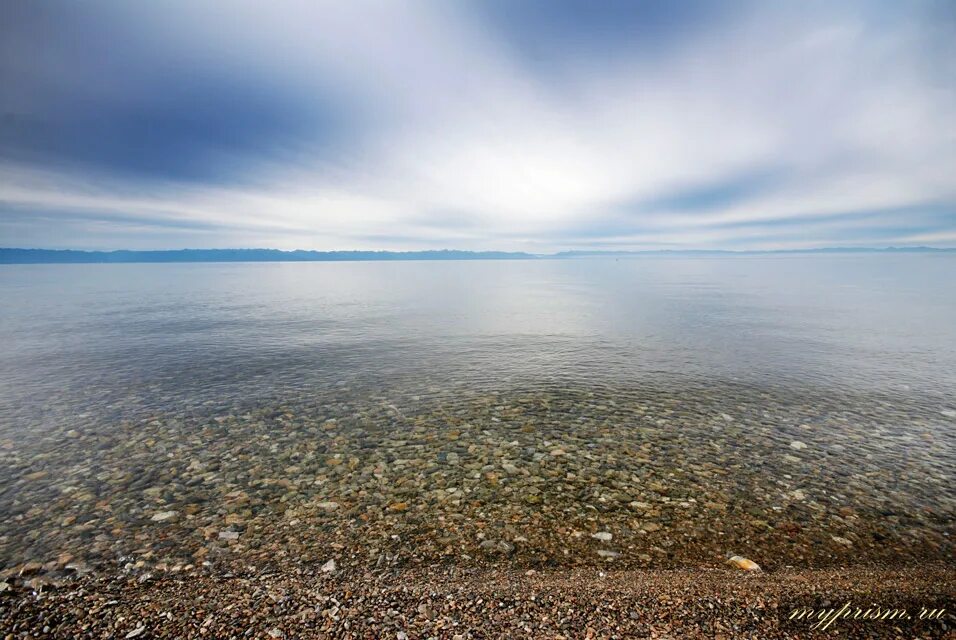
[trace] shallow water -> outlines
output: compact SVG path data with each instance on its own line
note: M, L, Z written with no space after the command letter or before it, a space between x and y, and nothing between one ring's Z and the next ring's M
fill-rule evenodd
M564 261L3 266L0 279L0 566L36 560L62 572L67 554L92 565L169 566L338 559L342 562L479 561L508 559L530 563L706 564L729 550L758 556L763 564L811 565L949 558L952 553L956 427L956 256L915 254L604 259Z

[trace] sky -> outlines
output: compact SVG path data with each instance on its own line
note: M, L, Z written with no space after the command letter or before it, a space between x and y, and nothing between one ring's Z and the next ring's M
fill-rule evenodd
M4 0L0 5L0 246L87 249L269 248L290 249L454 249L527 251L681 249L795 249L817 247L956 246L956 1L873 1L419 0L222 0L88 1Z

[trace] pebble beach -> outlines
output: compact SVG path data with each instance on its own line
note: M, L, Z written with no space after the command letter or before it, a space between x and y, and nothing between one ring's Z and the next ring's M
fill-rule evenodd
M936 601L953 597L955 496L944 491L952 463L954 418L944 407L934 411L889 397L801 398L799 394L730 386L677 396L665 389L537 389L532 392L369 396L343 386L304 405L250 407L234 412L160 414L103 429L78 419L65 430L0 441L1 508L8 516L0 543L6 616L10 631L47 628L110 638L135 609L152 637L173 637L184 631L182 612L170 614L168 629L147 625L144 602L187 603L210 598L209 612L228 606L221 598L238 598L245 606L207 633L218 637L266 637L250 594L277 589L296 605L294 615L283 608L278 629L291 637L386 637L382 609L398 611L410 637L538 637L699 637L745 627L764 637L799 637L800 630L775 626L779 617L737 619L733 609L707 610L723 587L740 589L743 608L783 606L788 596L830 592L846 567L859 579L858 592L900 583L893 601L928 594ZM523 582L534 583L557 600L533 602L524 617L503 617L493 624L449 614L451 627L418 624L417 602L424 599L492 600L504 593L527 593ZM656 616L653 600L677 595L689 608L660 623L621 607L601 618L606 596ZM116 600L104 619L61 618L67 601ZM332 598L350 614L312 624L327 605L302 613L311 598ZM761 570L752 572L726 561L731 556L747 558ZM546 609L557 626L522 626L522 620L540 623ZM904 418L918 436L898 433L892 426ZM554 616L566 606L579 612L558 625ZM949 629L945 620L930 629L935 633ZM870 624L865 633L890 632Z
M0 285L14 305L4 308L0 391L0 638L207 638L806 637L812 628L785 624L780 614L796 602L820 608L846 597L883 606L952 608L956 525L956 409L952 397L950 324L930 324L921 332L853 332L873 316L856 315L848 291L883 291L854 271L860 286L833 297L825 280L800 306L832 305L825 315L790 315L776 288L748 279L757 272L749 262L726 261L720 286L702 287L710 262L586 263L404 265L194 266L105 268L65 289L61 279L82 271L31 269ZM424 294L447 285L445 269L458 287L471 275L522 280L491 311L474 308L477 291L448 289L437 299ZM846 625L850 637L944 637L954 626L946 614L929 625ZM800 267L839 272L834 264L765 260L759 264L774 285ZM596 296L603 304L598 326L581 325ZM622 295L625 286L644 287L641 305ZM549 291L529 304L521 292Z
M0 0L0 608L0 640L774 640L831 639L956 640L956 75L956 0L773 2L694 0L139 1Z
M16 588L0 596L0 631L8 638L259 638L268 639L389 638L400 640L415 638L526 638L793 639L810 638L956 638L953 608L956 598L951 571L939 569L893 570L786 570L772 573L744 574L717 569L649 571L582 568L538 572L502 568L346 571L302 567L292 572L248 572L218 576L199 574L85 577L59 589L38 593ZM793 612L813 608L809 618L794 617Z

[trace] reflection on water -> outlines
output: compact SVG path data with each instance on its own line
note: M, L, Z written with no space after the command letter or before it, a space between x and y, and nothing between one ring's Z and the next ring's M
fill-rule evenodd
M60 405L69 413L118 402L159 409L226 398L279 398L346 381L374 386L405 378L410 385L428 386L432 381L474 388L574 382L643 384L649 381L740 381L759 385L892 390L942 398L956 388L956 258L946 255L833 256L829 257L644 258L570 261L11 266L0 269L1 415L18 422L27 407Z
M38 560L54 575L72 562L152 568L327 559L329 544L339 551L339 563L506 560L545 565L604 563L647 566L709 563L729 550L755 556L765 566L928 560L952 558L956 364L956 259L933 255L609 259L573 261L9 266L0 269L0 555L0 566Z

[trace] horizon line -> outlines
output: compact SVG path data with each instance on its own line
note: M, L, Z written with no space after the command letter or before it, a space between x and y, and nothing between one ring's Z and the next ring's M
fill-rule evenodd
M386 261L417 260L508 260L563 259L593 257L620 257L650 255L749 255L819 253L947 253L956 252L956 247L934 247L921 245L908 247L822 247L795 249L671 249L609 250L576 249L545 253L533 253L522 251L431 249L396 251L392 250L319 250L297 249L290 250L262 248L202 249L191 248L143 250L131 249L95 250L78 249L0 248L0 264L54 264L238 262Z

